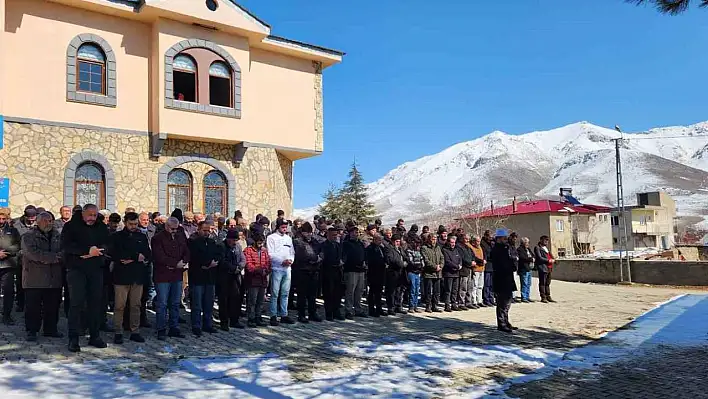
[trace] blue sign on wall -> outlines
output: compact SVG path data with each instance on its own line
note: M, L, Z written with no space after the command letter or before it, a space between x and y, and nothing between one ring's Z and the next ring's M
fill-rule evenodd
M0 178L0 207L7 207L9 206L10 184L10 179L8 178Z

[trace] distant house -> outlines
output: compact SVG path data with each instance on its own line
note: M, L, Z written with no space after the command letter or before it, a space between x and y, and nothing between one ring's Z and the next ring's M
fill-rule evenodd
M672 248L675 242L674 235L674 221L676 217L676 203L666 192L658 192L637 193L637 205L631 206L625 206L625 213L627 222L627 233L631 235L627 243L627 249L655 247L660 248ZM619 216L621 211L617 208L612 208L612 225L613 249L620 249L622 241L622 229Z
M511 205L490 209L479 213L466 216L462 221L468 228L482 224L486 228L503 227L516 232L521 237L528 237L531 241L534 246L541 235L546 235L550 237L551 245L550 249L553 254L560 257L590 253L596 250L607 250L612 249L612 232L610 222L610 208L604 206L572 203L565 200L542 200L519 202L513 201Z

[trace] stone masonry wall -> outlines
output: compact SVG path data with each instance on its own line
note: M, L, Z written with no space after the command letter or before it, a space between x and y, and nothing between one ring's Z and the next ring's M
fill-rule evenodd
M4 148L0 150L0 175L11 179L9 203L13 216L19 216L25 205L31 204L44 207L55 212L63 205L64 173L69 159L77 153L88 151L103 155L110 163L115 174L117 207L114 211L122 212L128 206L147 211L157 211L158 169L174 157L196 154L207 155L223 164L236 178L236 204L229 204L229 209L240 209L249 220L258 213L274 216L278 208L290 213L292 209L292 162L271 148L249 148L240 167L236 169L232 163L233 145L177 140L167 140L161 157L157 159L149 157L149 136L143 135L35 124L4 122ZM180 166L193 173L193 204L195 211L201 211L203 204L203 175L214 168L202 163L186 163Z
M316 134L315 151L323 151L324 142L323 133L323 92L322 63L320 62L313 61L313 66L315 69L314 81L315 97L315 102L314 106L315 110L315 130Z

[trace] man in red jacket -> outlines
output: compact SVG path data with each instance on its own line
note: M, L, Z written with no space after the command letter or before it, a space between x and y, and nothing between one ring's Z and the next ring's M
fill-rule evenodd
M263 245L265 241L265 236L261 233L255 233L252 238L253 242L244 252L244 256L246 260L245 284L247 288L247 307L248 327L260 327L264 325L261 317L265 292L268 285L268 276L271 271L271 260L267 250Z
M157 304L157 321L158 340L165 340L166 336L184 338L178 327L179 313L179 308L182 292L182 285L183 271L188 265L190 257L186 236L178 230L180 225L179 220L174 217L170 217L165 224L165 229L155 235L151 241L154 267L154 278L157 294L156 298ZM169 308L169 332L167 331L168 323L167 312Z

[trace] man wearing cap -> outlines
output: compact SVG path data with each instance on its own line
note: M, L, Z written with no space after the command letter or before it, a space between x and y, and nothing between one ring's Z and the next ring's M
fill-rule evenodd
M322 244L313 238L313 227L309 222L305 222L300 229L301 236L295 239L294 243L295 249L295 261L293 264L293 273L296 283L298 295L297 301L298 313L298 321L308 323L305 312L307 307L309 317L309 321L321 322L322 318L316 314L316 302L315 302L319 284L319 275L322 263L323 257L321 250Z
M277 228L275 232L267 236L266 243L267 248L271 261L271 292L270 309L271 317L270 322L271 326L278 326L280 322L287 324L294 324L294 320L288 317L288 302L291 283L292 273L291 267L295 259L295 252L292 239L287 233L288 226L287 221L281 219L278 223ZM277 319L280 315L280 321Z
M373 241L374 237L377 233L377 226L374 224L369 224L366 228L366 230L361 239L366 249Z
M22 216L13 220L12 225L15 228L19 234L20 238L25 234L31 231L31 229L35 226L37 214L36 207L32 205L27 205ZM24 305L25 301L24 294L24 290L22 286L22 274L23 276L22 268L18 268L15 281L15 298L17 305L17 311L20 312L24 311ZM22 265L22 254L21 251L17 258L18 264Z
M335 319L340 320L345 320L344 316L340 313L341 300L343 295L342 284L343 277L342 264L342 246L338 239L338 230L334 227L330 227L327 232L327 241L322 244L323 265L322 270L323 294L326 320L331 321Z
M513 297L513 292L517 290L515 282L514 275L516 270L512 256L511 249L508 239L508 232L503 228L497 230L495 234L495 243L491 251L490 260L494 264L493 279L493 288L497 305L496 310L498 330L509 333L518 328L512 326L509 321L509 311Z
M350 226L348 238L342 244L342 255L345 284L345 317L351 320L354 316L363 317L368 317L368 315L361 306L361 299L366 283L366 274L367 268L364 243L359 238L359 231L357 226Z
M235 230L229 230L223 243L224 255L219 265L219 281L220 285L219 298L219 317L222 331L229 331L230 328L245 328L239 321L244 295L243 283L245 272L246 260L244 256L242 247L239 243L239 231Z

